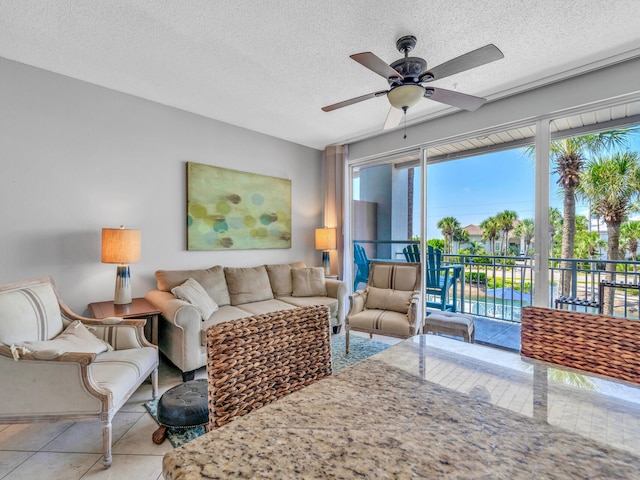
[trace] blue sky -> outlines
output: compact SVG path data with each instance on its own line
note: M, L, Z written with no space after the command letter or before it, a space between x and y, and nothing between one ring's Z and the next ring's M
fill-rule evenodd
M427 184L427 238L443 238L436 224L443 217L452 216L458 219L463 227L470 224L479 225L484 219L506 209L516 210L519 219L534 218L534 178L535 170L533 161L523 155L521 150L512 150L440 163L428 167ZM562 213L562 197L557 193L556 176L552 174L550 204ZM640 135L635 135L630 144L630 149L640 151ZM587 214L589 207L578 202L576 210L578 214ZM415 224L415 231L419 233L419 226Z
M458 219L462 227L472 224L478 225L485 219L507 209L517 211L519 219L534 218L534 162L523 154L521 148L435 164L428 167L427 192L427 238L443 238L437 226L438 221L443 217L452 216ZM562 195L556 183L557 175L552 175L550 182L550 206L557 208L562 214L563 208ZM629 140L629 149L640 152L640 134L636 134ZM420 205L420 176L416 171L414 205ZM578 215L588 215L588 206L577 201L576 210ZM419 217L414 222L414 235L419 235L420 230ZM359 186L357 180L354 184L354 197L359 198Z

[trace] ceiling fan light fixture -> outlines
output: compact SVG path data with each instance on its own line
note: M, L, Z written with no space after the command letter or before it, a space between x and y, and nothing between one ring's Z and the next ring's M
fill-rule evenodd
M425 90L421 85L400 85L390 90L387 95L390 103L394 108L401 110L405 108L409 108L417 104L424 96Z

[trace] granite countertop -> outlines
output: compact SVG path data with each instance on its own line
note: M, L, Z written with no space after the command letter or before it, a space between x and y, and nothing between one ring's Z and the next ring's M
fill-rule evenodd
M164 479L235 478L373 478L574 479L640 478L640 387L574 371L548 370L543 362L523 362L519 355L430 335L422 335L406 341L215 430L166 454L163 464Z

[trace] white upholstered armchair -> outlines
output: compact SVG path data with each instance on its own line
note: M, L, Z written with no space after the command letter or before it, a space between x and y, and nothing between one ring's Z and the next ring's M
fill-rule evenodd
M0 385L0 424L46 421L75 421L99 419L102 423L104 462L105 468L111 465L112 421L115 414L150 374L151 374L153 398L157 398L158 353L156 347L147 342L143 334L144 320L112 318L98 320L81 317L71 312L60 297L51 277L44 277L0 286Z
M418 314L420 301L421 267L420 263L395 262L371 262L367 286L350 296L350 309L345 319L346 353L349 353L350 330L386 336L405 338L421 333L422 321Z

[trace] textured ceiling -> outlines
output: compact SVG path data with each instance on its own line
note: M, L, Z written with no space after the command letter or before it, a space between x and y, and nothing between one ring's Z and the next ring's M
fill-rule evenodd
M0 0L0 56L314 148L371 136L381 131L389 106L384 96L325 114L320 107L388 87L385 80L350 59L348 55L369 50L390 63L402 56L395 48L396 38L411 33L419 39L413 55L425 58L431 67L491 42L504 51L505 59L433 83L437 86L493 99L640 54L640 1L564 0L499 0L471 1L429 0L413 1L277 0L269 1L215 0L110 0L101 2L73 0ZM410 110L406 121L413 123L455 110L426 99Z

